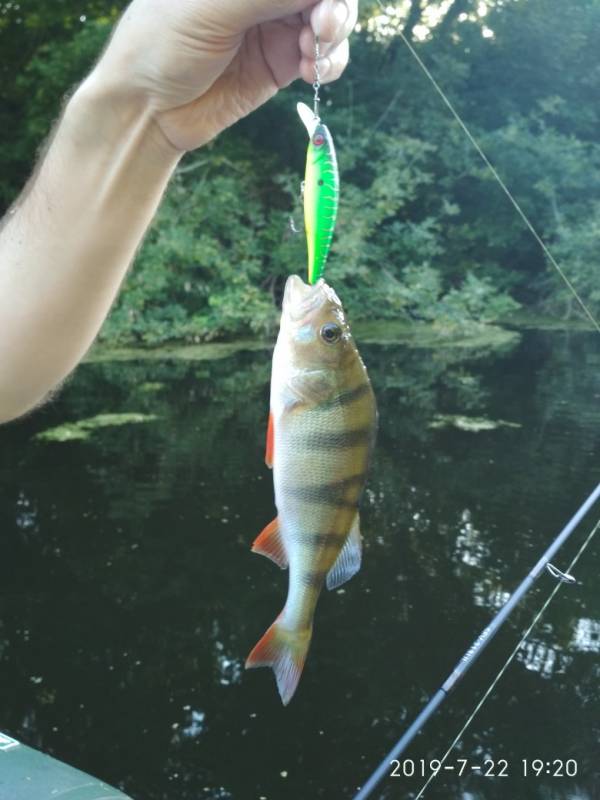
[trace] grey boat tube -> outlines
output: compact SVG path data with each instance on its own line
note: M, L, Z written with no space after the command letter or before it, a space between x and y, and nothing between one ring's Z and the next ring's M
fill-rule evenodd
M23 744L8 735L0 733L0 800L132 800L129 797L99 780Z

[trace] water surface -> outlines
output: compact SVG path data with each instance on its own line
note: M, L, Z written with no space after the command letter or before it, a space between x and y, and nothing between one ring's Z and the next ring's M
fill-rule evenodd
M0 729L121 787L137 800L295 800L347 798L372 769L599 479L600 431L600 354L596 337L587 333L531 332L498 350L418 349L391 344L362 346L381 410L378 446L363 505L364 567L356 578L320 601L311 652L298 693L287 709L282 708L269 670L242 671L244 658L284 604L287 575L249 551L250 542L274 513L271 478L262 461L270 364L268 351L239 352L217 360L122 361L83 365L52 405L0 431ZM427 798L585 800L600 797L600 536L577 565L578 586L563 588L449 761L507 760L509 778L440 774L427 793ZM546 576L406 756L416 762L440 757L553 586ZM86 437L62 442L35 437L56 427L105 415L142 414L135 422L86 428ZM522 777L522 759L576 759L577 777ZM424 779L388 779L379 798L414 798ZM597 518L592 514L555 562L564 568ZM512 423L476 432L457 428L455 416Z

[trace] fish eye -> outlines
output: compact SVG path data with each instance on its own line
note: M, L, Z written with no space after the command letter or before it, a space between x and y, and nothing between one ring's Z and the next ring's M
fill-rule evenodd
M341 338L342 332L341 327L334 323L327 323L322 326L320 333L322 339L328 344L333 344L337 342Z

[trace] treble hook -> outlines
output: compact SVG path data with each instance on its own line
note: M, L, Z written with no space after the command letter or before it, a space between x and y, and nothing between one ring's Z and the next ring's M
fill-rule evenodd
M302 233L297 227L293 215L289 215L289 224L291 231L295 234ZM300 187L300 200L302 201L304 197L305 185L305 181L302 181Z

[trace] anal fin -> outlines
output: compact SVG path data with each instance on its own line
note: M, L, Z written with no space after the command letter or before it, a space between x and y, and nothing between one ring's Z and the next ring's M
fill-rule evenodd
M281 536L278 517L277 517L266 526L253 543L252 547L252 551L266 556L283 569L288 568L288 560L283 541Z
M326 585L328 590L332 590L340 586L350 579L360 570L362 558L362 542L359 523L359 515L357 511L352 527L341 551L335 563L328 573L326 580Z

